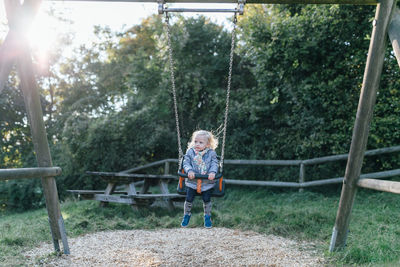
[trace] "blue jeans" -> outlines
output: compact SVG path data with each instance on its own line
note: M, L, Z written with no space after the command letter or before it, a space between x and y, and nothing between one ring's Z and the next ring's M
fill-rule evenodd
M186 197L186 201L191 203L193 202L197 192L196 190L189 187L186 187L187 191ZM211 189L210 189L206 191L201 192L201 196L203 200L204 203L209 203L211 200L211 196L213 189L212 187Z

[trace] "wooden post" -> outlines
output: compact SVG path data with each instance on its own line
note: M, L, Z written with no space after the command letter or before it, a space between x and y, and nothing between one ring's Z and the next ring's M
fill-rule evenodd
M114 191L116 187L116 183L114 182L109 182L107 185L106 189L105 190L104 195L111 195ZM100 203L100 207L106 207L108 204L109 203L105 201L101 201ZM129 193L129 190L128 191ZM136 191L135 192L136 194Z
M137 195L137 191L135 186L135 182L132 182L127 185L127 194L130 195ZM132 210L134 211L138 211L138 208L136 200L133 200L133 203L131 205Z
M385 52L387 45L387 32L389 23L396 4L396 0L386 0L377 5L376 11L366 65L364 74L363 85L361 91L349 155L345 174L345 178L343 182L342 191L329 249L331 252L337 248L345 247L351 212L356 194L357 184L360 174L368 137L370 122L372 118L373 110L380 81Z
M17 60L17 67L21 82L20 86L23 93L24 99L29 121L37 161L39 167L52 167L52 161L45 128L39 94L34 75L32 63L28 47L26 47ZM64 225L59 223L63 221L60 209L56 182L54 177L43 177L41 180L47 208L51 230L53 237L55 248L59 247L58 240L62 240L62 236L66 236ZM69 248L64 246L64 253L69 255ZM63 244L68 244L64 239Z
M16 49L18 42L17 43L15 34L9 32L6 37L0 48L0 94L4 88L12 68L15 63L15 53L11 53L9 52L15 50L17 54L18 53L18 49Z
M36 155L37 162L39 167L52 167L52 162L43 119L42 108L40 102L40 98L34 74L32 62L29 47L26 40L24 40L23 34L30 25L40 6L41 0L25 0L21 5L21 1L8 0L4 1L7 15L8 23L10 30L7 36L7 43L0 51L1 59L5 60L0 66L0 89L3 88L13 64L16 62L20 80L20 86L23 93ZM59 239L63 241L65 255L70 253L66 236L65 229L60 209L57 189L54 177L42 177L42 183L54 245L55 250L59 250Z
M167 183L164 179L160 179L159 182L160 189L162 194L169 194L168 184ZM174 205L171 199L167 198L165 200L168 210L170 210L170 211L174 209ZM168 161L165 162L164 174L167 175L169 174L169 171L170 165Z
M300 164L299 180L299 184L303 184L305 181L305 164L303 163ZM303 192L305 190L301 187L300 186L299 192Z
M392 45L395 56L400 67L400 11L396 8L393 14L391 22L389 26L388 32Z
M151 183L150 179L146 179L145 177L143 185L139 193L141 194L145 194L149 192L149 189L151 185Z

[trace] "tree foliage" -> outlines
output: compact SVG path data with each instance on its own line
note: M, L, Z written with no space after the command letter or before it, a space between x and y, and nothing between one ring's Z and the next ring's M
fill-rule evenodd
M348 152L363 76L369 43L373 7L363 6L312 5L260 5L247 7L246 16L239 19L239 33L234 58L230 112L227 135L226 157L233 159L304 159ZM67 189L92 189L104 187L94 177L86 176L85 171L119 171L160 159L177 157L177 143L168 58L167 36L164 23L159 16L152 16L120 33L113 33L109 29L95 28L100 40L89 47L82 46L75 57L64 62L54 80L53 105L49 131L54 163L63 168L63 176L57 179L62 197ZM193 131L200 128L218 131L223 123L231 36L229 30L202 17L190 18L175 16L171 24L172 46L181 131L184 147ZM397 145L399 141L398 129L400 122L398 67L390 48L388 50L368 145L369 149ZM282 180L297 177L298 170L266 170L225 167L226 175L241 178ZM8 114L2 125L2 139L12 144L28 138L23 112L14 111ZM365 171L398 167L398 156L368 161ZM343 175L344 167L334 166L313 169L315 177ZM8 150L9 164L15 160L21 167L30 148L27 144L27 151ZM0 109L18 102L18 96L6 90L9 103L1 102ZM7 201L11 204L11 191L7 191ZM14 133L5 140L6 133Z
M267 151L256 154L268 154L267 158L291 159L296 158L307 158L346 152L349 146L353 121L362 80L364 65L369 42L366 38L371 10L367 8L351 8L335 6L310 6L287 9L282 6L268 6L254 8L242 22L243 28L243 37L247 46L242 49L256 64L252 70L257 81L257 85L254 89L259 97L251 99L254 103L247 104L249 118L257 127L253 135L257 143L264 139L265 146L256 145L253 149L267 147Z

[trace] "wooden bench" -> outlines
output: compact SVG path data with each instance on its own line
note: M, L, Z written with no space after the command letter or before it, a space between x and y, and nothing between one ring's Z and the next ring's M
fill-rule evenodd
M145 193L147 194L126 195L128 194L120 195L95 194L94 199L99 201L106 202L122 203L126 204L142 206L148 206L152 204L156 200L161 200L177 202L181 202L185 200L185 196L177 194L157 194Z
M137 201L145 201L143 200L149 201L153 201L157 199L161 199L170 200L176 202L181 202L185 200L186 196L184 195L174 194L168 193L166 194L146 194L126 195L121 195L121 198L126 199L133 199Z
M95 194L104 194L105 191L103 190L67 190L67 192L74 194L76 194L83 199L89 199L87 200L94 199ZM115 194L127 194L127 191L114 191Z
M165 180L178 180L177 176L166 174L162 175L144 174L131 174L120 172L95 172L89 171L85 173L92 175L99 176L103 179L109 182L115 181L119 183L127 183L136 182L141 180L148 179L153 180L151 179L160 180L158 179Z
M105 190L68 190L68 192L80 195L83 199L93 199L101 202L101 206L104 206L111 202L118 203L129 204L134 208L144 206L149 206L156 200L160 200L165 201L169 210L174 208L173 202L184 201L185 196L177 194L171 194L168 189L167 181L172 180L178 180L177 175L162 174L164 175L142 174L134 174L123 172L98 172L88 171L87 174L91 175L98 176L107 182L107 186ZM157 194L152 194L149 190L151 186L158 186L161 193ZM123 185L126 190L124 191L117 191L116 189L117 185ZM135 187L140 185L142 186L139 192Z

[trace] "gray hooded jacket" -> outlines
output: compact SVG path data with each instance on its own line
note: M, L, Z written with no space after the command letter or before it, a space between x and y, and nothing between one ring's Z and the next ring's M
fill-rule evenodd
M215 151L210 148L203 156L202 158L205 163L207 167L207 174L212 172L217 173L218 171L218 162L217 155ZM201 171L193 164L194 158L196 154L194 149L190 147L187 151L184 157L183 166L185 173L192 171L198 174ZM214 187L215 180L202 180L201 191L206 191ZM197 179L191 179L185 178L185 185L193 189L197 188Z

